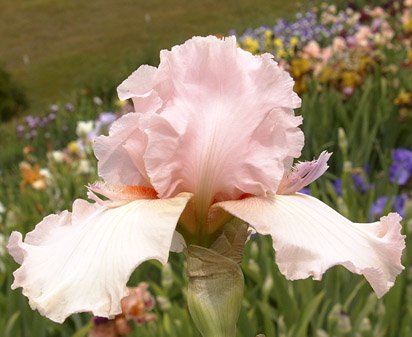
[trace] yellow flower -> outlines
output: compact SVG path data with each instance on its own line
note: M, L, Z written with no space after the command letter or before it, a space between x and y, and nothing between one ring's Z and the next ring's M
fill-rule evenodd
M76 141L71 141L67 146L67 148L71 154L78 155L79 155L80 151L79 147Z
M354 87L360 84L361 80L361 78L359 74L353 71L343 71L341 75L341 81L342 87Z
M372 57L368 56L364 56L359 59L358 69L359 73L363 73L374 66L375 62Z
M407 61L408 63L412 63L412 49L408 51L407 56Z
M408 17L410 18L403 24L403 29L405 33L410 34L412 33L412 17Z
M274 46L277 48L281 48L283 47L283 43L282 39L278 38L277 38L275 39L274 40Z
M249 36L245 38L245 39L243 42L243 48L248 51L254 54L259 52L259 41Z
M299 41L298 37L294 36L292 38L291 36L290 42L290 46L293 47L298 46L296 45L300 42Z
M307 86L306 81L302 78L300 78L295 81L294 88L293 88L296 93L300 95L300 94L304 93L307 89Z
M401 90L401 91L398 95L394 100L394 103L397 105L408 105L412 103L412 94L409 92L404 91L406 90Z
M283 49L279 49L276 53L276 56L279 58L285 58L287 55L286 51L282 48Z
M290 71L292 75L292 76L295 80L310 72L311 69L309 60L304 58L296 58L292 60L291 65Z
M267 51L272 49L272 43L273 35L272 31L268 30L266 30L264 34L265 40L265 50Z
M332 82L334 79L334 73L333 69L329 66L325 66L321 71L319 74L319 80L322 84L326 84Z

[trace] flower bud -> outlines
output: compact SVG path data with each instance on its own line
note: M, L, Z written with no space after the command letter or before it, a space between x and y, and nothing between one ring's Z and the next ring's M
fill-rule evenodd
M341 150L344 156L345 157L346 157L348 145L348 143L347 139L346 134L343 128L339 128L338 131L338 141L339 147Z

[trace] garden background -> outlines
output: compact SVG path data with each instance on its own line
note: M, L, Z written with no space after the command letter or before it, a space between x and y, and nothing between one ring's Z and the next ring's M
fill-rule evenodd
M295 113L303 115L306 140L302 160L311 160L325 149L333 153L328 172L304 192L318 197L355 222L372 221L394 209L403 216L403 233L407 235L407 247L403 255L404 270L389 293L379 301L363 277L353 275L343 268L335 267L328 271L321 282L306 280L289 282L280 274L275 263L270 239L254 236L247 245L242 265L246 281L245 296L238 325L238 336L250 337L262 332L268 336L318 336L380 336L409 337L412 333L412 125L412 1L332 1L327 3L265 0L254 1L178 0L160 1L104 0L91 2L44 0L20 1L0 0L0 336L75 336L115 336L106 330L96 335L96 321L88 314L73 315L62 325L55 324L31 310L20 290L11 291L12 273L17 266L4 248L12 230L28 232L46 215L70 208L75 197L86 197L86 184L97 180L96 163L91 150L92 139L100 134L105 134L114 120L131 109L130 103L116 100L115 87L142 63L157 65L159 52L196 35L236 35L240 46L253 53L271 52L296 80L295 89L302 99L302 107ZM132 328L129 336L199 336L188 314L185 297L186 282L183 256L171 253L170 262L165 268L154 262L148 262L131 276L130 287L145 281L149 286L138 319L128 323Z

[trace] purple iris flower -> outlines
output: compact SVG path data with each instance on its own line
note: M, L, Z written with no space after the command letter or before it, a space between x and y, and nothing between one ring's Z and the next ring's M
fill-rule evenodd
M405 204L407 199L407 195L405 194L401 194L403 195L397 196L395 197L393 201L393 209L403 217L405 216Z
M30 115L26 117L25 116L25 121L29 128L32 128L30 129L36 128L38 123L38 119L35 117L31 115Z
M392 151L392 158L393 162L389 169L389 178L391 182L400 185L404 185L409 179L412 175L412 151L404 148L399 148Z
M342 196L342 191L343 193L342 186L342 181L341 179L337 179L332 182L334 183L332 183L336 193L338 196Z
M39 118L38 126L41 128L45 128L48 125L49 121L47 117L43 117Z
M369 188L369 186L362 175L357 173L352 175L353 181L355 185L361 193L365 193Z
M370 214L373 219L379 218L383 213L387 203L388 199L388 197L386 196L381 196L383 197L379 197L372 205L370 209Z
M386 196L382 196L377 199L372 205L370 209L370 214L371 218L376 219L383 215L384 213L385 208L388 202L388 197ZM406 194L401 194L403 195L395 196L393 197L390 202L391 204L391 208L396 212L403 217L404 217L405 213L405 205L406 201L408 198Z

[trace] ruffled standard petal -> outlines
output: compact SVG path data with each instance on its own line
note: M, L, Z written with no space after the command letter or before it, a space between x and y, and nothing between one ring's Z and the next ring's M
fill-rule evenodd
M98 173L104 180L112 184L131 185L139 185L150 186L145 171L143 160L143 155L147 141L146 136L142 130L142 119L146 119L140 114L134 113L130 113L123 116L113 123L109 131L109 135L96 138L94 145L94 152L98 160ZM134 152L132 156L128 152L131 147Z
M213 200L237 199L241 195L245 193L260 195L276 191L284 172L284 159L291 156L298 157L303 145L303 134L298 127L301 123L301 117L294 116L293 109L299 106L300 100L293 91L293 79L275 63L269 55L255 56L236 47L235 38L220 39L210 36L205 38L196 37L169 51L162 51L161 60L158 71L167 85L163 85L161 95L165 103L158 116L164 119L163 123L146 131L148 135L148 143L145 155L145 167L152 184L161 197L169 197L183 191L193 192L198 204L203 203L206 210ZM165 88L171 90L168 95Z
M228 201L217 204L228 212L250 224L261 234L271 234L273 241L273 246L276 252L276 261L280 270L288 279L294 280L310 277L319 280L327 269L336 265L342 265L352 272L364 275L376 293L378 297L383 296L393 285L396 277L403 269L401 262L401 255L405 245L404 237L401 233L400 216L396 213L391 213L387 216L381 218L379 222L365 224L353 223L316 198L298 193L294 195L279 195L266 199L254 197L236 201Z
M149 65L142 65L125 80L121 83L117 89L119 99L124 100L132 98L134 109L137 112L157 111L162 106L162 102L157 91L154 88L156 84L156 80L157 68Z
M120 301L127 293L126 284L133 270L144 261L155 258L165 265L167 261L178 219L191 195L186 192L170 199L136 200L118 207L109 207L105 205L93 204L83 200L75 200L72 214L66 211L58 215L51 215L43 219L32 232L28 233L23 243L21 233L13 232L10 238L8 246L9 251L21 267L14 272L15 280L11 288L23 287L23 295L28 296L31 307L56 322L63 322L68 315L77 312L91 311L95 316L107 317L121 312Z

